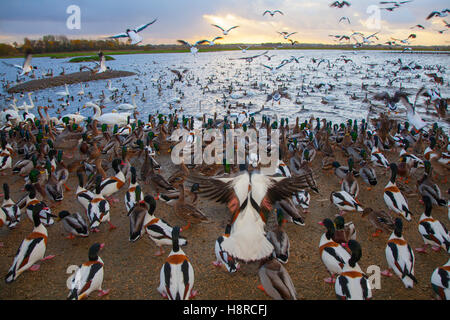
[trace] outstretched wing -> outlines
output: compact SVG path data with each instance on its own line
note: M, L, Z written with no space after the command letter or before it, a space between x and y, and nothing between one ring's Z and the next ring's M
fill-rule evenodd
M215 24L212 24L212 26L214 26L222 30L223 31L225 31L223 28Z
M238 27L240 26L234 26L230 28L226 31L230 32L229 31Z
M201 40L197 41L194 45L195 46L200 45L205 43L209 43L209 41L207 40Z
M177 42L182 43L180 44L186 45L190 47L191 47L190 43L186 42L188 41L181 40L177 40Z
M121 33L113 36L107 37L110 38L119 38L128 37L128 34L126 33Z
M137 33L143 30L149 26L150 25L157 21L157 19L154 19L153 21L146 24L140 26L133 30Z
M211 200L215 200L221 203L228 203L232 198L236 196L233 186L233 178L213 178L196 174L192 174L188 177L188 181L199 184L198 194L206 198Z

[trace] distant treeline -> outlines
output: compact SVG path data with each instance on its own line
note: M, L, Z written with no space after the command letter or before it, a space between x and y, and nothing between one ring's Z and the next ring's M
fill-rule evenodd
M187 47L178 44L156 45L130 45L127 41L115 39L95 40L74 39L72 40L62 35L47 35L38 40L32 40L25 37L22 45L15 42L12 45L0 43L0 56L19 56L30 50L35 54L57 53L64 52L90 52L102 50L109 51L172 51L170 50L179 51L185 49L188 51ZM355 50L352 45L316 44L298 44L292 45L288 43L264 43L262 44L252 45L249 50L254 49L263 50L272 49L332 49ZM212 47L208 46L198 46L209 51L234 50L239 50L239 46L243 47L248 46L245 44L217 44ZM401 50L404 48L400 46L371 45L356 49L365 50ZM450 51L450 46L412 46L413 50Z

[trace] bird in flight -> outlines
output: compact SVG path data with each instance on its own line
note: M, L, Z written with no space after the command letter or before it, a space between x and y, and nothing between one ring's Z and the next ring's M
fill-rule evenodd
M121 33L107 38L121 38L128 37L131 44L132 45L138 44L138 43L142 42L143 38L138 34L140 32L146 28L150 25L157 21L157 19L154 19L153 21L146 24L140 26L134 29L127 29L125 33Z
M31 51L27 51L25 56L25 60L22 66L18 65L16 65L4 62L3 60L3 62L5 65L17 68L23 71L18 75L21 76L26 75L32 71L33 69L37 69L37 67L31 65L32 56Z
M228 34L231 30L240 27L238 26L234 26L228 29L225 29L217 25L213 24L211 25L214 26L222 30L223 34L224 35L228 35Z
M232 60L246 60L246 62L250 63L255 59L259 57L267 54L268 52L269 51L265 51L264 53L258 55L247 57L238 58L234 59L229 59Z
M382 1L378 4L391 4L395 6L397 8L404 4L411 2L413 1L411 0L407 0L409 1L399 1L401 2L393 1Z
M352 5L348 2L346 1L338 2L340 1L336 1L332 3L331 2L330 7L344 8L342 7L347 6L348 6L348 7Z
M450 9L445 9L440 12L439 11L435 11L431 12L427 18L426 19L428 20L434 17L447 17L450 12Z
M411 29L416 28L416 27L423 30L425 29L425 27L419 24L418 25L414 25L416 26L409 28Z
M350 19L347 17L341 17L339 21L339 23L342 21L346 21L350 24L351 24Z
M207 40L200 40L193 44L190 44L189 42L182 40L177 40L178 42L182 44L190 47L190 50L192 54L196 54L198 51L198 50L197 46L202 44L210 42Z
M212 46L214 45L216 40L219 40L224 38L219 36L217 37L216 37L212 40L211 41L207 40L206 41L210 44L208 45Z
M184 69L184 70L180 72L179 70L171 69L169 69L170 71L174 73L177 77L176 81L178 81L182 82L183 78L183 76L187 71L188 73L188 69Z
M240 46L237 47L241 50L242 50L242 53L246 53L246 51L252 46L248 46L245 48L243 48Z
M263 13L263 17L266 13L269 13L272 17L277 13L281 13L279 14L284 15L283 12L282 12L279 10L269 11L271 10L267 10Z
M289 33L284 31L282 32L277 32L285 38L283 39L288 39L288 37L292 35L298 33L296 32Z
M288 39L290 42L293 47L294 45L300 43L296 40Z

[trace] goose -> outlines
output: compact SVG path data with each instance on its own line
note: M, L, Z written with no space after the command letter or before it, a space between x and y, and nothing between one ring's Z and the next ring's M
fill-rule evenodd
M88 253L89 261L86 262L79 266L75 273L68 278L68 283L70 283L70 291L67 300L80 300L86 298L94 291L99 291L98 297L101 297L108 294L111 290L103 290L102 287L104 275L104 262L98 255L105 245L104 243L94 243L90 248Z
M258 271L258 275L261 283L261 285L257 287L263 291L272 298L276 300L297 300L297 294L292 280L287 271L281 263L277 260L272 258L262 262L260 267Z
M231 30L240 27L238 26L234 26L227 29L225 29L215 24L212 24L212 26L219 28L221 30L222 30L223 35L226 35L224 36L228 35L228 34Z
M414 275L415 256L410 246L405 240L402 234L403 226L402 220L399 218L395 218L395 228L388 241L385 251L386 257L389 267L389 269L382 272L383 275L388 276L393 276L390 270L394 270L395 274L402 280L406 288L413 288L413 284L418 282Z
M186 300L195 297L199 292L192 290L194 283L194 270L190 261L183 251L180 247L178 241L180 229L179 227L175 226L172 231L172 250L161 269L160 276L160 284L157 290L164 297L173 300Z
M348 246L351 251L351 256L348 261L344 266L341 274L337 278L335 284L335 291L336 295L339 300L368 300L372 299L372 290L368 278L361 270L357 263L360 259L362 255L361 245L356 240L349 240Z
M426 248L431 245L433 251L440 251L441 248L445 250L450 254L450 234L444 225L440 221L435 219L431 216L432 204L430 197L426 196L423 196L422 199L425 205L425 211L421 216L419 220L419 225L418 229L420 233L425 244L425 246L421 248L416 248L416 251L422 253L427 253Z
M47 230L41 222L40 213L43 208L43 204L39 204L33 207L32 219L34 226L33 230L22 242L14 258L13 263L5 277L5 282L10 283L16 280L24 271L28 270L35 271L39 270L40 265L34 264L39 261L43 261L51 259L56 256L50 255L44 258L44 256L46 251L48 236Z
M70 95L67 84L65 84L65 91L56 92L55 94L59 96L62 96L69 97Z
M143 39L138 33L142 31L146 28L151 25L157 21L157 19L154 19L154 20L146 24L140 26L134 29L126 29L125 33L122 33L118 34L108 37L109 38L114 38L112 39L119 38L123 38L127 37L128 38L131 45L135 45L140 43Z

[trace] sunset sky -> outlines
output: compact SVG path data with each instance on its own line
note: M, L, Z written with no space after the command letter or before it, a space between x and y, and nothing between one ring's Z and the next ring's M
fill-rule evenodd
M220 34L220 30L210 25L215 24L228 28L235 25L240 26L218 43L243 43L286 42L277 32L285 31L298 33L290 37L302 43L334 43L329 34L350 35L354 30L369 35L379 31L380 42L384 43L392 38L405 39L413 32L418 37L411 41L411 45L450 45L450 30L439 35L438 30L446 30L443 20L450 22L450 17L425 20L431 11L447 9L448 0L417 0L403 5L392 12L381 10L379 27L370 24L371 13L366 12L370 6L389 7L372 0L351 0L351 7L345 7L341 9L328 7L332 0L225 0L217 1L195 0L132 0L128 1L96 0L11 0L0 2L0 42L12 43L14 40L22 44L24 36L35 40L47 34L62 35L72 38L97 39L123 32L128 28L134 28L158 18L157 22L140 33L144 38L143 44L175 44L177 39L181 39L194 42L201 39L211 39ZM78 5L81 10L81 30L71 30L66 27L66 21L69 16L66 12L68 5ZM262 16L264 10L281 10L285 15ZM352 23L338 22L342 16L348 17ZM425 30L409 29L418 24L424 25Z

